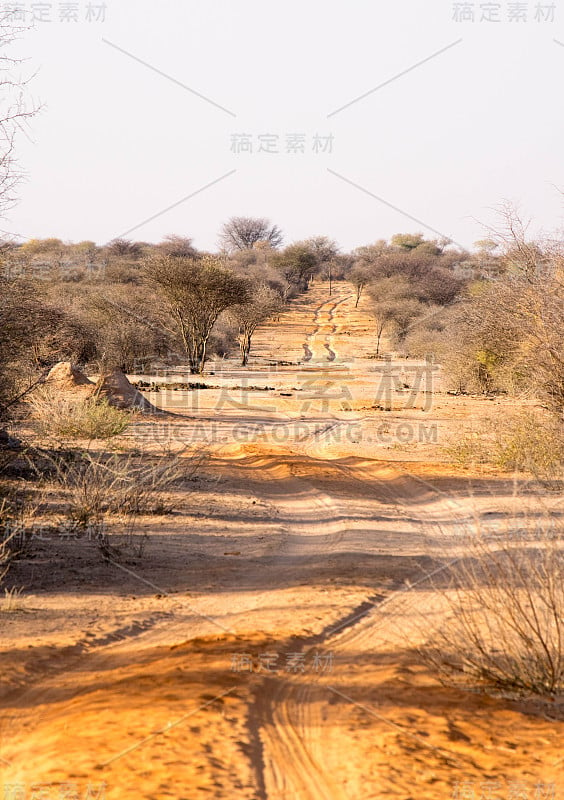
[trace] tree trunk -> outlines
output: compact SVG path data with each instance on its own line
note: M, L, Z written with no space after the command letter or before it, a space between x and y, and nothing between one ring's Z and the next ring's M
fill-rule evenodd
M380 326L379 331L378 329L377 344L376 355L378 356L379 354L381 337L383 332L383 326Z
M205 366L207 350L207 338L203 340L200 349L200 359L199 370L200 374L203 374Z
M240 335L240 341L239 339L241 358L241 366L247 366L249 358L251 346L251 334L247 332Z
M201 374L202 369L201 348L197 345L193 344L190 348L188 355L189 356L190 374Z

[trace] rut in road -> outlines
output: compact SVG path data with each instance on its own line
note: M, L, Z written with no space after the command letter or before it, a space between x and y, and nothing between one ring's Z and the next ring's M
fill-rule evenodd
M321 711L331 698L331 694L320 685L296 676L296 680L271 675L265 678L255 689L254 702L249 709L248 728L252 742L253 762L261 800L282 800L286 798L342 800L346 797L343 788L324 766L323 752L324 722ZM436 574L448 568L448 564L437 567L422 577L419 570L414 570L412 582L407 586L403 581L390 588L388 595L372 594L337 620L327 625L319 634L309 637L298 637L289 641L282 655L304 653L321 646L332 653L345 655L347 651L374 650L378 637L385 637L386 630L394 627L400 614L405 613L407 607L420 601L413 590L432 579ZM382 465L362 464L356 473L351 467L331 462L331 468L341 471L348 480L363 484L368 492L378 492L382 498L401 507L403 521L409 519L413 531L423 530L428 538L430 529L434 531L430 545L440 546L444 537L443 528L437 528L422 504L434 496L432 487L421 487L417 480L399 470L391 480L390 468L386 467L386 481L377 477ZM468 518L460 519L458 510L448 506L453 523L466 524ZM340 535L335 530L332 547L342 545L347 533L345 528ZM391 483L402 488L394 491L390 487ZM330 521L319 519L321 527ZM318 437L314 447L320 447Z
M331 340L337 330L337 326L334 323L334 312L340 305L351 299L351 295L347 294L346 296L338 299L331 298L323 302L315 309L314 328L312 332L306 335L306 340L303 345L305 355L304 362L308 362L315 358L322 360L322 351L317 348L317 339L323 336L325 340L321 346L327 351L326 361L336 361L337 354L333 347ZM330 326L330 332L322 332L320 328ZM327 315L327 321L321 319L323 315Z

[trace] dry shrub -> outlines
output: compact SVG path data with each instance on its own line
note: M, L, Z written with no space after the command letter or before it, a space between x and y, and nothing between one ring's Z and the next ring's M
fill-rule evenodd
M138 545L138 556L142 555L147 537L143 534L140 545L136 530L136 515L171 514L175 506L174 487L197 475L203 457L198 454L184 457L166 451L157 455L142 455L138 453L92 452L69 449L48 450L30 448L26 455L29 471L38 481L34 493L4 492L5 497L0 502L0 584L5 576L11 563L31 548L39 519L43 521L43 527L70 538L86 537L97 545L105 558L117 558L122 546ZM119 536L109 536L110 526Z
M502 468L510 470L525 471L549 477L561 476L564 463L564 425L559 421L552 418L543 418L536 414L528 412L514 417L508 426L497 427L495 440L496 454L496 463Z
M513 471L531 474L541 483L548 487L558 488L562 482L564 474L564 426L559 420L547 415L542 415L531 409L529 411L513 415L505 420L488 420L480 432L472 431L457 437L447 445L446 450L453 462L463 467L489 464L505 471Z
M18 557L23 555L29 551L32 539L31 530L38 508L38 504L29 493L7 490L3 486L0 491L3 496L0 500L0 585L7 574L12 562Z
M197 467L194 461L166 454L155 458L146 457L141 458L133 454L86 453L71 462L62 461L57 465L56 482L63 489L67 520L76 528L85 529L89 526L101 526L107 515L165 514L172 513L174 502L168 494L174 485L189 478Z
M465 433L458 434L445 445L445 450L451 462L464 469L474 468L480 465L493 464L492 442L486 439L484 432L480 433L473 430L467 430Z
M176 484L192 478L200 463L197 457L187 458L166 454L155 457L141 457L135 454L75 452L73 457L53 458L51 464L51 487L46 486L46 494L52 496L53 482L62 494L58 528L67 535L79 537L84 536L95 542L106 559L118 557L121 545L131 546L135 540L135 515L162 514L172 513L175 503L170 493ZM126 538L109 538L109 528L117 524L117 528ZM137 550L139 557L144 553L146 535Z
M469 541L464 555L450 567L448 585L436 588L444 598L449 614L420 651L445 681L499 689L512 692L559 696L564 690L564 534L562 520L546 513L539 517L529 512L517 530L505 522L505 529L493 534L479 527Z
M112 407L106 399L60 397L45 391L29 399L33 417L37 422L42 434L56 438L93 440L98 439L108 439L124 432L130 424L131 413Z

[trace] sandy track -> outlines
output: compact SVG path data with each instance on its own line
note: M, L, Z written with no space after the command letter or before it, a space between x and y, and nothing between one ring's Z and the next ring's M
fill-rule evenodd
M431 627L423 627L422 620L425 614L429 624L444 611L444 599L434 584L462 553L453 544L465 534L474 520L473 500L448 497L418 477L379 463L360 461L354 466L331 463L332 468L343 473L345 481L364 488L361 494L370 495L398 512L402 534L412 548L415 541L424 542L418 553L433 558L446 550L451 555L430 569L415 564L409 581L401 580L382 594L367 595L359 604L326 627L319 635L291 642L291 652L330 651L339 663L354 663L359 654L395 654L399 648L412 647L427 636ZM344 798L380 797L377 780L370 781L364 771L366 744L353 733L347 734L340 713L333 712L332 696L364 709L363 691L338 688L342 678L323 674L315 680L309 675L298 674L289 678L267 678L255 688L252 729L259 736L261 757L255 764L258 784L265 788L260 797L340 800ZM450 775L467 776L482 771L472 751L452 745L457 735L448 735L429 740L415 728L409 718L404 721L381 711L373 705L367 708L372 727L378 727L382 738L392 736L404 742L406 748L416 751L422 763L435 763L437 771ZM333 545L345 553L354 539L354 530L344 527L334 540ZM385 692L400 708L404 701L401 685ZM385 538L393 538L398 529L398 521L391 519ZM339 729L339 748L327 746L335 727ZM346 781L339 757L345 753L351 773ZM371 552L371 542L364 541L364 554ZM395 794L398 787L390 782L388 792ZM320 532L328 521L320 516ZM372 543L374 552L380 552L377 543ZM316 546L326 545L321 536Z
M308 526L307 544L295 538L292 549L308 555L314 565L322 553L346 551L355 545L354 527L363 522L333 496L320 492L307 478L308 473L335 472L343 483L356 485L359 496L368 496L396 513L387 522L388 530L379 529L379 539L392 540L399 529L409 542L424 538L428 554L438 551L445 537L453 536L448 524L461 521L448 498L439 503L433 489L421 485L416 479L389 466L359 459L352 465L326 460L325 435L342 422L329 421L324 429L303 437L295 449L282 454L255 455L251 468L271 472L273 479L268 497L279 508L285 507L285 518L300 514L304 502L313 512L315 524ZM323 689L317 684L269 677L255 689L252 731L259 740L260 758L256 764L257 780L263 798L334 798L338 800L347 796L338 777L331 774L333 765L324 756ZM292 647L307 653L315 645L344 656L356 650L371 650L397 634L397 619L406 613L406 607L418 601L408 593L430 579L414 566L411 584L399 586L384 598L367 596L354 608L335 621L320 635L300 646L296 641ZM339 295L316 306L313 329L304 342L305 361L322 360L334 361L337 356L333 340L338 328L344 326L346 316L337 322L337 309L351 303L352 295L342 289ZM425 508L431 500L441 519L440 530L431 522ZM382 553L379 543L365 540L362 545L365 553ZM252 446L248 450L256 454L258 447ZM382 603L386 608L385 618L381 612ZM405 518L411 520L406 531Z
M338 355L334 348L333 339L338 329L335 319L335 312L338 307L352 298L346 290L343 297L343 289L336 291L336 296L324 301L315 309L314 324L313 330L306 335L303 347L305 355L304 362L309 362L313 360L334 362Z
M339 800L348 796L342 787L341 776L334 774L334 763L324 757L324 740L327 735L322 713L329 694L319 684L306 681L275 680L270 677L256 690L254 715L262 746L262 764L258 768L263 770L259 783L265 786L265 798L279 799L293 797L304 799L325 798ZM337 657L344 659L358 651L372 652L398 638L398 622L421 600L414 596L414 590L445 569L444 565L422 576L420 568L414 566L412 582L398 587L384 598L368 596L355 608L330 625L322 634L299 648L297 642L292 646L305 653L311 652L313 647L329 650ZM401 519L409 515L414 540L418 534L430 539L429 530L433 530L422 506L434 498L430 489L423 493L414 479L401 473L391 474L391 469L365 463L357 472L349 467L332 463L332 467L344 473L347 480L363 484L366 492L394 505ZM319 524L315 545L309 544L309 555L314 559L326 547L347 549L347 529L338 525L331 540L323 532L333 522L327 512L332 506L323 504L315 506ZM441 545L446 534L443 522L438 541L429 541L429 553ZM401 485L401 491L389 489L394 480ZM395 532L398 523L392 519L390 532ZM432 594L425 599L430 608L433 603ZM386 481L376 475L385 473ZM402 532L407 533L402 522Z
M431 621L441 608L430 581L457 555L460 536L472 521L473 500L440 488L399 461L378 460L367 446L336 440L333 435L350 424L340 396L329 404L314 397L300 406L299 380L312 376L343 383L353 391L352 403L364 405L379 366L368 358L373 344L370 319L363 307L355 309L350 287L338 285L332 298L320 284L285 315L275 338L269 325L257 333L256 350L267 363L291 352L303 362L271 375L254 367L253 380L277 385L276 410L263 409L264 400L225 412L210 406L172 421L180 440L197 426L221 425L221 437L210 446L210 483L203 493L198 515L190 497L184 515L152 526L155 545L146 565L134 567L159 595L132 600L133 614L100 591L101 612L88 631L50 648L18 670L18 690L3 702L0 755L4 781L27 780L58 784L70 778L106 780L109 798L240 798L244 800L366 800L383 797L436 799L451 796L454 779L516 777L549 781L555 772L545 744L541 763L542 739L554 735L554 723L525 718L518 709L441 690L407 652L421 632L413 622L414 609L426 609ZM303 654L307 663L330 652L335 661L335 670L233 673L229 664L234 654L274 652L280 661ZM280 445L272 434L294 420L317 423L299 428ZM233 431L242 419L252 435L244 442L234 440ZM374 420L355 412L354 423L366 432ZM142 587L122 572L128 593L141 593ZM150 558L162 559L164 568L153 574Z
M261 759L255 765L261 798L292 799L363 797L361 784L344 787L342 773L335 774L334 754L328 755L325 746L327 727L323 712L328 697L319 682L268 678L255 691L253 730L260 740ZM405 624L417 606L417 613L436 613L441 607L441 596L433 590L433 582L456 561L460 554L452 551L450 559L423 572L416 566L410 580L381 597L366 597L358 606L301 647L296 641L292 647L307 653L313 646L329 649L340 658L353 657L356 652L384 652L391 647L405 646L408 636L412 647L423 634L416 624ZM402 521L402 532L411 543L417 539L425 539L424 553L433 556L468 531L475 519L471 502L456 500L417 477L385 465L359 459L354 465L331 462L331 468L341 473L345 483L361 486L360 493L392 505ZM334 514L337 503L335 497L321 499L313 492L306 496L314 508L318 524L314 537L309 543L309 555L315 560L323 548L347 550L351 532L342 521L335 524ZM337 357L330 343L337 330L334 312L351 298L347 296L319 304L315 311L314 329L303 344L307 361L322 357L322 349L328 350L330 362ZM466 756L454 753L452 749L428 744L408 727L380 717L381 721L435 754L450 768L466 769L476 765ZM321 462L326 456L323 435L341 422L330 423L324 431L303 438L297 449L309 459ZM284 459L295 477L304 466L293 452ZM295 491L287 476L277 484L277 491L288 495ZM397 522L393 519L387 538L397 530ZM420 591L426 589L422 608ZM365 552L370 552L370 544L364 541ZM324 534L330 527L334 527L332 535ZM405 530L406 518L412 530Z

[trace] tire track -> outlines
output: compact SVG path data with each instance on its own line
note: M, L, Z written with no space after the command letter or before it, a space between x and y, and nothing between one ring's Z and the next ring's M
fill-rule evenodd
M342 304L350 299L353 295L348 295L338 299L331 298L323 302L315 309L314 324L314 328L312 332L306 335L306 340L303 346L305 355L304 362L309 362L314 358L315 350L314 340L321 336L325 336L325 341L322 346L326 349L328 354L327 361L332 362L337 359L337 353L331 341L337 331L337 326L334 322L336 309ZM327 333L321 333L321 328L327 325L331 325L331 330ZM329 317L327 324L321 320L321 316L325 314Z
M11 704L31 700L38 692L49 691L49 682L59 677L81 669L86 658L92 655L97 655L112 646L133 640L164 623L173 620L176 615L176 609L168 612L156 612L143 619L134 620L126 626L104 632L100 636L84 637L75 642L43 658L31 669L26 674L25 684L19 688L9 687L9 699Z
M254 704L249 713L253 721L251 734L262 755L260 763L255 763L258 783L264 788L263 800L285 800L290 797L302 800L345 800L346 795L336 779L332 778L323 762L323 721L320 709L328 699L319 686L308 683L295 683L287 679L268 677L256 688ZM313 637L291 640L288 652L305 652L315 646L322 646L336 653L373 648L376 634L380 638L393 627L409 606L421 602L414 591L451 566L454 561L439 566L423 576L415 569L412 583L396 585L386 597L379 594L368 597L354 609ZM384 481L374 473L382 466L375 463L375 468L367 473L366 467L359 473L348 466L331 462L331 467L340 470L347 480L359 483L370 492L377 493L411 513L402 515L417 532L433 530L432 537L427 533L430 545L440 545L445 535L437 536L436 525L421 505L433 495L432 486L423 491L416 479L397 470ZM335 544L341 543L347 532L343 529L341 537L335 537ZM457 519L451 508L451 523L468 521ZM394 491L389 484L391 477L398 487ZM441 756L452 758L446 751Z

